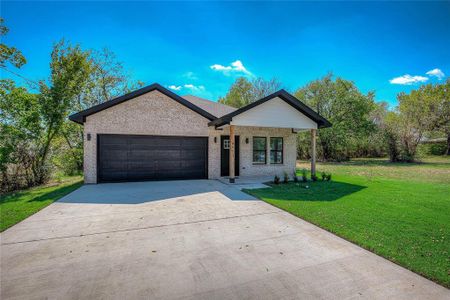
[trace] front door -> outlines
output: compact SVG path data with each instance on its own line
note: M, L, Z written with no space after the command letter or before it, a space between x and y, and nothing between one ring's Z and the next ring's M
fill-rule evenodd
M229 176L229 154L230 140L229 136L221 136L221 176ZM235 136L235 176L239 176L239 136Z

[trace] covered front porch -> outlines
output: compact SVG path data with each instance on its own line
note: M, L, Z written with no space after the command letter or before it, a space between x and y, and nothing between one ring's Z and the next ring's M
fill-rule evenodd
M211 177L226 179L231 183L240 182L246 182L248 178L266 178L271 181L275 175L282 177L285 172L290 178L295 173L297 153L297 132L306 130L310 132L311 138L311 173L315 175L316 169L316 137L318 128L330 126L331 124L287 92L282 90L278 92L222 117L209 123L210 129L209 135L213 142L210 148L210 155L209 164ZM220 170L216 169L220 164Z
M233 125L227 125L219 130L215 129L209 134L213 144L210 148L210 155L209 166L212 177L218 179L222 182L233 183L240 185L257 184L272 181L275 175L281 178L286 172L291 179L296 170L297 152L297 134L302 130L308 130L311 135L311 173L315 175L316 155L316 129L298 129L289 128L241 126Z

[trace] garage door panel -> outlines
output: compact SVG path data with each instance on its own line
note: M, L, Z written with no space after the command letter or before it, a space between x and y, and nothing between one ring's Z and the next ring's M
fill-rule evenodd
M107 182L124 181L123 178L126 178L127 174L127 172L120 172L114 171L110 171L104 174L103 175L102 181Z
M132 161L127 163L127 167L125 168L129 168L126 170L132 170L130 171L137 170L146 170L151 171L155 169L156 166L157 168L157 164L155 161L151 161L133 162Z
M207 178L207 138L203 137L143 136L117 135L99 135L98 149L99 182L126 181L155 180L180 179L194 179Z
M205 140L202 140L200 143L198 140L192 139L184 139L186 140L182 140L182 145L184 149L198 149L200 145L204 147L206 146Z
M101 154L103 161L116 160L127 160L127 153L126 149L122 149L124 150L112 150L102 151Z
M107 170L126 170L129 162L125 161L105 160L106 161L102 161L100 165L102 169Z
M102 142L103 145L127 145L127 140L123 139L123 136L121 135L103 135Z
M182 158L188 160L192 160L199 159L199 157L201 157L205 150L204 149L196 150L198 149L194 149L192 150L182 150L181 155Z

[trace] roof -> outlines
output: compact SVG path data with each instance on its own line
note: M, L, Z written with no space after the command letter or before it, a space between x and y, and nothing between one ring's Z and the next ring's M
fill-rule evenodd
M152 91L157 90L163 94L167 96L190 109L206 118L211 121L217 118L207 111L187 100L181 97L160 85L156 83L150 85L126 94L122 96L113 99L97 105L69 116L69 119L77 123L82 124L84 123L86 117L108 108L132 99Z
M283 100L290 105L317 123L318 128L322 128L331 127L331 123L299 100L285 90L282 89L270 95L248 105L243 107L212 121L207 125L219 127L228 124L232 121L232 118L242 113L266 102L272 99L277 97Z
M318 128L330 127L331 123L292 95L284 90L280 90L264 98L238 109L219 103L190 95L181 97L160 85L156 83L150 85L97 105L69 116L69 119L79 124L83 124L87 116L94 114L108 108L119 104L137 97L152 91L156 90L167 96L209 120L208 126L219 127L230 123L233 117L264 103L267 101L277 97L283 100L318 124Z
M197 106L208 112L218 118L237 110L236 108L223 104L216 102L191 95L186 95L182 97Z

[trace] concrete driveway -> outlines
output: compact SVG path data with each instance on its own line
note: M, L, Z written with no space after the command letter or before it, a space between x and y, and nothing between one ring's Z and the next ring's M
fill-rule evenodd
M216 181L200 180L196 181L181 181L88 185L83 187L1 234L1 299L253 299L346 299L350 298L407 299L450 299L450 291L438 285L304 221L243 193L235 187Z

